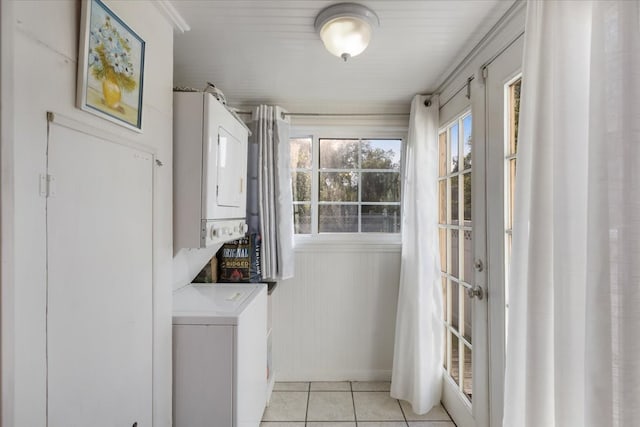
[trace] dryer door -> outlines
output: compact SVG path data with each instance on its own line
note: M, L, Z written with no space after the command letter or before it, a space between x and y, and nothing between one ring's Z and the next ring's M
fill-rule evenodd
M218 138L218 148L217 181L218 185L217 196L217 205L228 207L243 207L246 199L245 189L246 181L246 155L247 147L238 139L225 130L223 127L219 127Z

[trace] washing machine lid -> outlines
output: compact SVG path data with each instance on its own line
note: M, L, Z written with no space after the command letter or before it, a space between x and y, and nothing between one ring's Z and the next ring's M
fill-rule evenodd
M237 325L239 316L255 297L265 286L264 284L191 284L177 290L173 294L173 325L180 325L192 324L200 325Z

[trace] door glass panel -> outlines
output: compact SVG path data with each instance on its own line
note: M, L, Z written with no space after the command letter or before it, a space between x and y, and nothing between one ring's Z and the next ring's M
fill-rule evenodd
M471 158L471 150L472 144L471 137L472 125L471 121L472 119L470 114L462 120L463 130L463 145L464 165L464 169L466 170L471 168L472 159Z
M458 337L451 333L450 332L451 338L451 361L450 368L449 372L456 384L460 385L460 381L459 372L460 372L459 341Z
M446 342L444 365L447 373L457 385L460 395L471 402L473 368L472 363L472 326L473 300L467 296L466 290L473 285L474 273L473 259L472 186L472 139L472 114L464 113L455 122L440 130L438 143L439 157L439 178L438 187L439 197L438 216L440 225L439 240L444 305L443 314Z
M472 230L466 230L463 232L464 236L464 261L463 280L469 284L474 283L473 279L474 275L473 254L473 247Z
M470 222L472 219L472 204L471 177L471 173L465 173L463 176L463 200L464 206L463 208L465 225L470 226Z
M459 235L460 233L458 229L453 229L450 231L451 237L450 241L451 251L451 263L449 272L452 277L459 278Z
M450 197L451 211L451 220L453 224L457 224L459 219L458 198L458 183L459 179L458 174L449 180L450 184L451 193Z
M451 172L458 172L459 168L458 166L459 154L459 134L458 130L459 130L458 124L456 124L451 127L450 132L450 139L449 143L451 156L450 161L450 168Z
M439 183L439 223L446 224L447 220L447 203L446 184L446 180L440 180Z
M473 380L472 375L472 350L470 346L464 345L462 347L464 354L463 358L464 362L462 366L463 370L463 391L470 401L472 399Z
M446 132L442 132L439 136L439 176L445 176L447 173L447 146L446 144L447 140L446 136Z
M447 299L446 297L447 293L447 280L445 276L443 276L441 281L442 283L443 305L443 316L445 320L447 317L448 311L448 307L446 303Z
M452 281L450 283L450 322L452 329L458 332L459 330L459 307L459 283Z
M442 271L447 271L447 246L446 229L440 227L439 232L439 237L440 259L440 267Z
M472 301L469 297L466 291L467 288L463 288L463 319L464 317L463 326L463 337L470 343L472 343L472 325L473 321L472 312Z

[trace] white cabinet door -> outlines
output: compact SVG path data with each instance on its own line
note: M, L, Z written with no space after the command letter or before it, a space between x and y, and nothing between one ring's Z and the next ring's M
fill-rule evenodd
M51 123L48 150L48 173L52 179L51 193L47 201L47 254L48 270L47 291L48 427L132 427L152 427L152 204L153 172L151 155L124 145L109 142L76 130Z

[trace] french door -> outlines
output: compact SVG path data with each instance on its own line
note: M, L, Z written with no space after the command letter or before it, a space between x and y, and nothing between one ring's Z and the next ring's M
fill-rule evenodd
M439 196L439 236L442 274L444 347L444 376L443 403L458 426L463 427L486 426L488 408L487 357L486 344L487 324L484 291L476 275L477 261L473 254L477 253L475 236L478 232L477 201L483 201L475 195L476 179L483 169L473 143L474 125L476 119L473 115L470 100L459 93L441 109L441 126L439 136L439 178L438 182Z
M439 136L439 229L444 309L443 325L445 338L443 403L459 427L502 426L504 366L506 342L506 327L508 271L517 151L517 122L521 82L522 36L483 68L483 77L474 79L470 89L471 99L465 97L462 91L441 108L441 126Z

